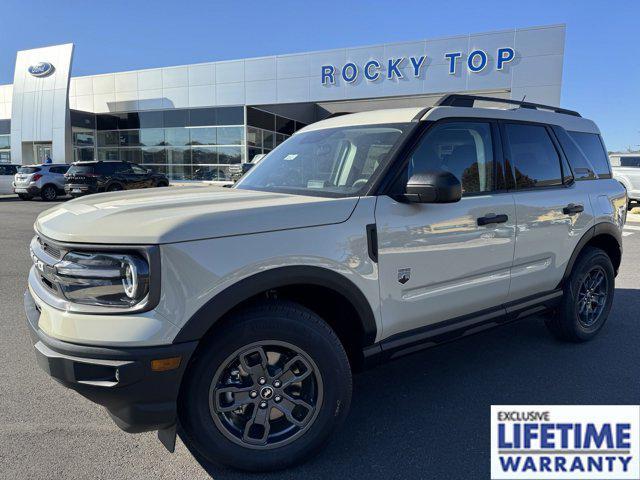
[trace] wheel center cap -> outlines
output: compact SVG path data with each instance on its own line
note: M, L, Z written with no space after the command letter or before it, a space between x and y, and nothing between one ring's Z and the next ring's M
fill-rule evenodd
M271 399L273 397L274 391L272 387L268 386L264 386L260 391L260 395L262 399L267 400Z

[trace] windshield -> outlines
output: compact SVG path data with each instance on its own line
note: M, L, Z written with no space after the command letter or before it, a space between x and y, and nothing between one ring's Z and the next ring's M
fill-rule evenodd
M296 134L266 156L239 181L235 188L271 191L307 195L316 195L337 197L363 194L388 161L390 152L414 125L408 123L344 127L312 131Z

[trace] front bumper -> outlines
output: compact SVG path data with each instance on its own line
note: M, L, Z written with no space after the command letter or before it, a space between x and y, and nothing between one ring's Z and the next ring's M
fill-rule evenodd
M120 348L87 346L61 341L45 334L38 326L40 313L29 289L24 296L25 310L38 364L46 372L57 381L94 402L104 406L119 427L128 432L138 432L165 429L175 425L177 416L177 400L181 380L190 358L198 342L191 342L153 347ZM181 356L179 368L166 371L152 371L151 360L171 358Z

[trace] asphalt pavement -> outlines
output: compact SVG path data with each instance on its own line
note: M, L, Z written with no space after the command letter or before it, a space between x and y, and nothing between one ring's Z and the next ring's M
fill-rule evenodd
M345 426L318 457L298 468L269 475L249 475L231 471L195 458L179 440L175 454L168 454L152 433L132 435L120 431L102 408L55 383L37 367L23 314L22 297L30 264L28 246L35 216L52 205L38 201L25 202L12 198L0 198L0 362L0 477L10 479L196 479L200 478L231 479L333 479L489 479L489 413L491 404L640 404L640 223L628 223L623 240L625 252L617 284L615 301L608 323L598 338L588 344L563 344L550 337L540 318L529 319L409 356L356 376L352 409Z

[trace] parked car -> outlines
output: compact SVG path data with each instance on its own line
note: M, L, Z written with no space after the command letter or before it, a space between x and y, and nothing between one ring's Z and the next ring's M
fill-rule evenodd
M74 163L66 174L66 180L65 191L73 197L93 193L156 187L165 187L169 185L169 179L163 174L157 173L152 170L136 164L122 161L89 161Z
M550 333L567 342L583 342L594 338L605 325L613 300L615 280L620 264L627 197L621 184L613 179L597 125L569 110L509 100L449 95L432 107L357 113L324 120L301 129L263 159L231 188L185 188L88 197L45 212L36 221L25 309L39 365L55 379L105 407L120 427L133 432L157 429L164 446L173 451L178 421L185 444L208 460L247 470L264 471L287 467L316 454L348 415L352 393L352 373L380 362L534 314L544 313ZM579 148L573 137L585 135L601 146L598 151ZM475 108L478 101L514 104L512 109ZM582 351L573 347L566 352L579 362ZM389 421L372 412L371 421Z
M13 188L20 198L24 200L29 200L39 195L45 201L55 201L59 195L64 195L65 175L70 165L65 164L55 164L30 165L20 166L14 177Z
M624 185L629 197L629 204L628 208L631 209L636 204L640 204L640 154L612 154L610 157L612 167L613 177Z
M14 193L13 186L14 175L16 174L18 166L9 164L0 164L0 195L12 194Z

